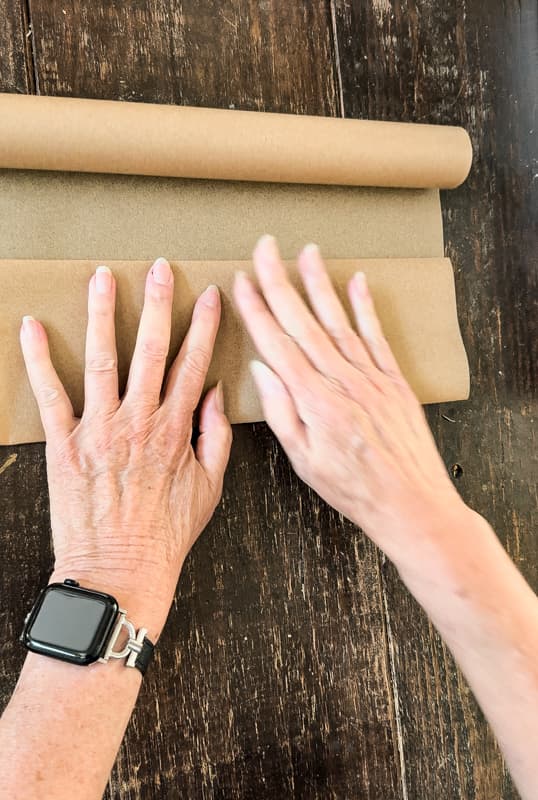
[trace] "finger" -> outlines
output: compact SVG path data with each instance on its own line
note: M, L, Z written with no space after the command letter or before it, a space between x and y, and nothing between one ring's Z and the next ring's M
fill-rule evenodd
M139 325L136 343L130 369L126 393L126 402L140 402L157 408L159 404L170 340L173 293L173 274L169 264L164 258L158 258L149 271L146 281L144 305Z
M285 267L281 260L276 241L273 236L264 236L259 241L254 251L253 258L256 273L267 304L283 330L294 339L317 370L328 376L333 376L337 373L342 373L342 369L348 366L326 334L311 313L290 281Z
M93 415L99 412L105 414L115 411L119 405L117 361L114 318L116 286L113 276L109 268L105 266L99 266L90 281L88 300L88 322L86 340L85 371L85 396L84 415Z
M392 377L403 378L398 364L384 335L376 313L373 301L367 285L366 277L363 272L358 272L351 280L349 286L349 295L356 319L359 333L373 360L380 370Z
M268 364L281 378L298 405L306 387L314 392L319 382L320 376L294 341L283 331L250 279L244 272L238 272L235 277L234 290L234 298L240 314L257 350Z
M326 269L317 245L311 243L303 249L298 258L298 266L311 306L319 321L344 358L361 371L371 374L373 365L370 355L352 327L348 317L337 295Z
M38 405L41 418L47 441L65 437L72 431L76 424L71 403L51 361L46 332L41 323L28 316L24 316L21 328L20 337L23 354L31 386Z
M167 381L163 405L170 411L174 409L191 417L200 400L211 359L220 321L221 308L219 290L211 284L197 300L193 312L191 325L180 350L170 370Z
M251 373L255 382L262 405L264 416L269 426L277 437L286 451L291 453L305 446L307 442L305 427L298 414L292 398L281 379L268 367L260 361L254 360L250 362Z
M224 402L222 384L220 381L217 386L208 392L202 405L199 423L200 433L196 446L196 456L204 470L213 489L220 494L225 470L229 459L232 437L232 430L229 422L224 412Z

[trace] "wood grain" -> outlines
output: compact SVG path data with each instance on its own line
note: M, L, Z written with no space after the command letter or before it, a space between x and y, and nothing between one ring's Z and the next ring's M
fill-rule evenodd
M68 3L57 0L31 0L39 83L42 93L248 109L324 114L333 113L335 102L334 70L331 58L331 41L324 2L299 4L278 0L259 2L255 0L137 0L99 1L90 5L82 0L72 0Z
M27 5L0 1L6 23L0 32L0 84L5 90L378 118L461 123L470 130L476 150L475 167L466 186L443 197L448 253L455 263L461 322L473 374L473 393L469 403L430 409L429 417L447 466L462 465L458 486L466 500L488 517L527 578L538 589L538 547L536 543L536 452L533 423L536 412L536 244L537 192L536 133L537 11L531 0L503 0L501 9L473 0L448 7L439 0L312 0L299 4L275 0L201 0L29 1L33 37L26 38ZM368 541L300 484L265 426L236 426L234 448L221 506L186 565L155 666L148 675L109 786L109 798L345 798L511 800L516 797L492 737L452 659L390 566ZM51 567L44 447L0 448L0 533L5 567L0 573L0 634L0 704L7 702L24 656L15 639L25 612Z
M448 468L458 463L463 470L457 484L466 502L488 518L528 581L538 590L537 496L536 403L538 264L536 225L538 206L536 110L537 106L537 8L535 2L504 2L502 12L476 0L447 9L445 4L430 1L351 3L339 0L334 4L345 115L463 125L472 136L475 158L470 178L460 190L444 193L443 200L447 252L456 268L457 294L463 335L471 366L472 397L468 403L428 410L429 419ZM516 798L491 733L445 647L402 586L393 568L385 563L383 587L394 648L392 653L401 720L406 789L408 797Z
M27 93L32 91L34 87L34 80L32 56L32 32L28 15L28 8L25 0L0 0L0 62L0 91Z
M372 545L301 486L265 426L237 427L234 451L220 510L189 560L159 653L157 666L148 677L110 783L111 797L286 797L401 796L397 738L377 553ZM90 15L85 5L32 2L37 74L41 92L71 94L328 114L337 113L330 30L324 4L311 4L303 9L282 3L183 3L93 4ZM19 558L25 559L26 544L18 543ZM45 498L45 482L35 489Z

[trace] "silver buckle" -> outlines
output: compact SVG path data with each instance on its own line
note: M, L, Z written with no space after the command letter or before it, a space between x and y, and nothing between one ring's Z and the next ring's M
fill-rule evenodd
M138 655L142 650L144 639L147 634L147 629L142 628L137 632L132 622L127 619L127 612L119 608L119 615L116 624L108 642L104 655L98 661L102 663L107 663L110 658L122 659L127 657L126 666L131 667L135 667L136 660ZM114 648L121 633L122 628L126 628L128 635L128 639L125 645L121 651L115 651Z

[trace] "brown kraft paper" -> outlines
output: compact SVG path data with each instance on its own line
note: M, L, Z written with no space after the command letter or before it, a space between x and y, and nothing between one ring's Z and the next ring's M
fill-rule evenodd
M468 135L460 128L59 98L0 95L0 260L6 285L2 298L0 373L0 442L38 441L43 436L16 345L20 316L26 312L43 319L51 335L53 353L79 413L82 406L82 363L86 283L96 264L113 262L119 283L120 372L124 380L134 338L147 262L162 254L175 262L177 282L173 351L185 330L195 296L213 281L222 287L224 306L223 326L208 382L225 377L231 421L260 420L261 414L246 367L253 351L229 301L233 269L249 258L256 239L264 232L276 234L284 257L291 260L306 241L317 241L340 287L360 264L369 276L389 336L405 372L423 403L467 397L469 373L457 325L451 265L444 258L439 189L459 185L468 173L472 153Z
M452 268L449 260L442 258L413 258L409 259L329 259L327 265L347 309L346 284L359 268L366 273L385 332L405 375L423 403L463 399L468 396L469 380L468 366L458 326ZM22 315L30 314L43 322L49 335L53 361L79 415L83 407L83 361L88 280L100 261L45 261L12 259L0 261L2 288L0 301L0 444L42 441L44 437L36 405L28 383L18 341ZM237 268L252 272L251 261L175 261L175 291L171 358L175 353L188 327L195 298L212 282L220 287L223 304L222 323L206 386L214 385L220 377L223 381L228 415L233 423L262 420L262 413L247 365L256 354L231 301L233 276ZM142 303L145 275L151 262L108 262L118 282L116 323L120 380L124 387ZM294 282L298 285L294 263L289 263Z
M459 127L373 121L110 101L0 94L0 166L15 169L44 170L145 175L207 179L410 188L454 188L467 177L473 152L467 133Z

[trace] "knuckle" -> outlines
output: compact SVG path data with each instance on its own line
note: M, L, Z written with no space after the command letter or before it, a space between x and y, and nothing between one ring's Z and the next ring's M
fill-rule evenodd
M322 387L315 387L308 385L303 389L303 402L308 413L321 421L325 421L332 420L335 408L335 393L332 394L322 383Z
M368 336L367 341L371 348L376 350L379 352L383 352L387 351L390 352L390 348L387 341L379 327L369 332Z
M400 371L397 365L389 364L384 370L384 372L387 377L397 388L404 389L407 385L407 383Z
M327 334L337 343L345 343L356 338L356 335L350 324L345 324L333 323L326 326Z
M184 361L184 366L188 373L195 377L205 377L210 359L210 354L206 347L200 346L192 349L186 353Z
M39 404L43 407L48 408L54 406L60 401L61 395L59 387L54 385L46 384L47 385L40 386L37 391L37 397Z
M160 463L167 465L177 459L178 455L190 440L190 433L182 423L174 424L168 421L166 423L157 425L152 434L152 447L156 454L158 454Z
M80 465L81 455L77 442L73 437L68 437L54 446L47 441L47 458L53 457L55 464L61 468L73 471Z
M137 450L146 448L150 439L151 432L151 426L145 422L139 421L134 418L126 431L126 439L131 449Z
M142 342L141 348L141 352L144 358L148 361L161 364L166 358L168 354L168 346L163 343L163 342L156 339L149 339Z
M114 373L117 369L117 362L115 357L107 353L103 353L101 354L97 354L87 359L86 366L87 372L94 373Z
M94 301L89 304L89 313L94 319L105 320L113 319L114 314L112 304L108 301L100 297L99 301Z
M354 378L354 395L364 390L366 386L378 387L380 378L379 370L371 363L364 361L354 361L353 366L356 371Z
M159 306L163 304L169 305L171 301L173 292L172 284L169 285L159 284L152 282L148 287L146 291L146 298L151 304Z
M170 448L170 445L182 446L190 441L192 434L192 414L168 414L163 418L159 427L158 440L162 442L163 448Z
M328 376L324 376L324 382L329 394L335 394L341 397L348 398L350 393L344 381L333 375Z

